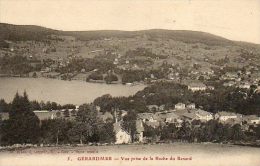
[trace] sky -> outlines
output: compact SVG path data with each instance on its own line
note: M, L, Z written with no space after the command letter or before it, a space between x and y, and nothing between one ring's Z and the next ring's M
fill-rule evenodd
M24 25L37 25L60 30L123 30L163 29L182 30L190 30L207 32L233 40L250 42L260 44L260 0L159 0L72 0L0 0L0 22L5 23Z

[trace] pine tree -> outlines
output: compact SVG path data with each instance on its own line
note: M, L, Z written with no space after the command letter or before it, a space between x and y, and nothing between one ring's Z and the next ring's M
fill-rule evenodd
M2 127L3 133L2 141L6 142L6 144L12 144L21 143L19 144L28 143L37 143L39 136L39 130L40 130L38 117L30 110L30 103L28 97L28 96L25 91L22 97L17 92L13 100L11 105L11 109L9 113L9 118Z

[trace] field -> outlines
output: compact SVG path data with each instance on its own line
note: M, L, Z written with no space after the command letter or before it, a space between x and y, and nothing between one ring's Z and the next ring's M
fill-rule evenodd
M2 150L0 153L1 157L0 162L4 165L24 165L28 166L33 165L108 165L175 165L190 166L194 165L207 166L249 166L256 166L260 164L260 148L236 146L235 145L213 144L199 144L173 143L175 144L139 145L126 145L104 146L92 146L72 147L68 146L58 147L40 147L12 150Z

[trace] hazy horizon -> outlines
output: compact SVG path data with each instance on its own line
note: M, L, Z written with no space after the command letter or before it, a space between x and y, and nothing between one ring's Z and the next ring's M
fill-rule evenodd
M31 0L0 0L0 22L5 23L19 25L33 25L40 26L57 30L68 31L85 31L108 30L134 31L154 29L181 30L185 30L205 32L231 40L248 42L253 43L260 44L260 0L222 0L216 1L194 0L185 0L181 1L175 0L166 0L162 1L146 0L139 1L135 0L127 0L123 1L113 0L98 0L100 1L90 0L86 1L80 0L75 1L67 0L39 0L35 1Z

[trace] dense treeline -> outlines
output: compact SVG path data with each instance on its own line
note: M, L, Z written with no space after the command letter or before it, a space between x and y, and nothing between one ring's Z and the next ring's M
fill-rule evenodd
M89 58L83 59L84 58L80 58L76 59L72 59L69 64L63 67L57 69L56 71L62 73L66 73L81 72L83 68L86 72L94 71L93 70L97 69L102 73L106 73L106 72L115 68L112 62L103 59L102 62L100 59L94 58L93 59Z
M0 112L9 112L9 111L11 108L11 104L6 103L4 99L1 99L0 102Z
M109 84L115 81L118 81L118 77L114 74L112 73L108 73L104 78L105 82L108 84Z
M94 72L92 73L87 77L86 81L95 80L95 81L98 80L103 80L104 78L103 79L103 74L98 72Z
M0 48L9 48L9 44L5 41L0 39Z
M222 89L217 89L213 91L208 95L201 93L195 93L194 96L194 102L202 106L206 110L214 113L220 110L225 111L240 113L245 115L249 115L253 114L260 115L260 93L254 93L254 88L249 89L249 90L245 89L233 88L224 88Z
M47 39L48 35L54 34L59 31L57 31L42 27L38 26L26 25L14 25L2 23L0 25L0 33L2 34L0 40L4 40L19 41L33 40L38 41L43 41Z
M109 143L114 142L113 123L106 123L100 122L97 117L97 113L91 105L83 104L85 105L80 106L79 110L77 113L75 121L68 121L64 119L46 120L42 121L41 130L41 143L48 144L81 144L90 142Z
M134 49L136 50L130 50L126 52L126 57L132 57L136 56L147 57L155 59L158 58L166 59L167 57L168 56L161 55L157 55L149 50L148 49L139 47L139 48Z
M147 73L143 70L128 70L130 71L125 70L127 71L122 71L122 82L123 84L128 83L138 82L142 81L146 78L149 77L148 73Z
M0 141L1 145L24 144L65 144L80 144L87 143L91 142L110 143L114 142L113 124L110 122L105 123L100 121L98 117L97 111L93 105L85 104L81 105L77 113L74 121L71 121L61 118L50 120L44 120L40 122L38 118L31 109L31 104L26 93L22 96L16 94L10 106L9 115L9 120L0 120Z
M153 80L162 79L168 78L169 70L169 68L176 71L177 73L176 67L169 65L165 62L157 69L141 70L143 69L133 70L121 70L117 72L122 76L122 82L123 84L126 83L140 82L145 81L149 83L149 81ZM182 71L178 71L180 72L181 75L182 73ZM142 65L144 65L143 63Z
M139 91L134 97L139 99L139 101L141 100L148 105L156 104L157 105L161 105L165 104L167 108L173 108L174 104L181 102L186 103L193 102L198 106L202 106L204 110L215 113L221 111L235 112L247 115L252 114L260 115L260 93L255 93L255 87L251 87L251 89L242 89L234 87L225 87L225 88L221 85L215 87L215 90L208 90L205 92L196 92L194 93L188 90L187 86L173 83L164 83L160 82L162 83L157 83L144 89L143 91Z
M146 106L145 102L142 100L133 100L136 98L130 97L112 97L111 95L107 94L108 95L104 95L95 99L93 103L98 106L99 106L102 112L108 111L113 113L115 107L116 108L119 110L124 110L128 111L133 110L137 113L142 112L148 112L148 108Z
M62 105L58 104L55 102L49 102L51 101L43 102L44 101L39 102L35 100L31 101L29 101L30 107L29 107L31 111L38 110L52 110L69 109L75 109L76 107L76 106L72 104L68 104ZM6 103L4 99L0 99L0 112L9 112L12 108L12 103Z
M194 103L198 106L202 107L206 111L214 113L221 111L224 111L240 113L246 115L260 115L260 93L254 93L254 86L250 89L241 89L233 87L223 88L221 84L221 86L216 86L215 90L208 90L205 92L193 92L188 90L187 86L179 84L171 83L165 83L161 82L150 86L141 91L137 92L134 96L126 97L113 97L109 95L104 95L94 100L94 104L100 106L102 111L112 111L113 108L118 108L121 110L134 110L138 113L143 112L149 112L146 106L149 105L165 105L165 109L173 109L175 104L182 102L187 104L190 103Z
M143 126L145 127L144 136L149 138L150 141L168 141L172 142L176 141L199 142L234 142L238 141L253 142L256 140L260 139L260 126L250 126L250 130L243 130L242 126L238 124L231 126L227 124L222 124L215 120L211 120L202 124L200 121L194 121L190 124L187 120L183 122L179 128L174 124L169 124L165 126L158 128L153 128L149 126L145 125Z
M26 74L32 71L34 71L38 69L34 67L30 64L30 61L25 57L16 55L14 56L6 56L0 57L0 72L6 74L12 74L17 75Z

